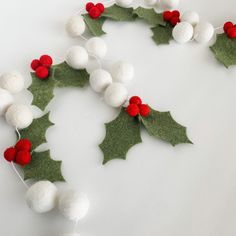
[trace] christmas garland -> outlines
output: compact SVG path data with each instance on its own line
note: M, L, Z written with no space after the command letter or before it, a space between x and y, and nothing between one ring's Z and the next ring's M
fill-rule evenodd
M139 19L144 20L150 26L153 33L152 38L157 45L168 44L173 39L179 43L186 43L193 40L200 43L208 43L212 38L215 31L214 27L208 23L199 22L199 15L195 12L189 11L182 14L177 10L169 10L159 13L152 8L139 7L135 9L129 6L130 0L117 0L115 4L105 8L102 3L94 4L90 2L85 7L86 13L72 17L67 23L66 28L69 34L74 37L80 37L86 40L85 48L81 46L74 46L69 49L64 62L53 65L53 59L47 55L43 55L38 59L34 59L31 63L31 67L34 72L31 73L32 83L28 90L34 95L32 104L44 111L54 96L53 93L55 88L72 87L82 88L90 84L94 92L104 92L105 102L109 105L120 109L118 116L112 121L105 124L106 134L104 140L99 146L104 155L103 164L114 159L125 159L130 148L137 144L142 142L141 135L141 127L143 126L150 136L164 141L174 146L181 143L192 143L186 133L186 128L175 121L169 112L157 111L142 101L140 97L135 95L128 99L128 93L125 84L133 78L134 72L132 65L121 61L114 63L110 72L100 68L88 73L86 67L90 58L94 58L100 63L106 53L106 43L99 37L104 34L103 25L106 20L121 21L135 21ZM24 86L24 81L21 75L15 72L2 75L0 81L0 115L5 114L7 122L16 129L17 143L6 149L4 153L5 159L10 162L16 172L15 163L22 167L24 180L32 179L38 182L29 188L26 198L29 206L35 211L40 213L48 211L55 207L58 196L56 186L51 182L65 181L61 171L61 161L56 161L51 158L49 149L42 152L37 151L38 147L47 142L45 137L47 129L53 125L49 118L49 112L45 112L40 118L34 119L29 106L14 103L12 94L20 92ZM224 33L217 34L215 43L210 48L218 61L228 67L236 64L236 26L231 22L226 22L222 28ZM77 221L85 215L89 206L88 198L84 195L71 191L59 196L58 207L67 218ZM174 8L177 0L169 1L164 0L160 2L167 8ZM86 27L92 36L97 36L87 40L83 35ZM156 4L156 0L146 0L150 5Z

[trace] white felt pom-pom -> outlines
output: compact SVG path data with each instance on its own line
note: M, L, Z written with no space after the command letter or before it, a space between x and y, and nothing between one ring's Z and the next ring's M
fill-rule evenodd
M25 105L17 104L12 104L7 110L5 115L8 123L9 124L18 129L22 129L26 128L32 123L33 119L33 115L31 110L29 106Z
M181 17L181 22L187 22L194 26L198 24L199 22L199 16L197 12L193 11L187 11L183 13Z
M83 69L87 66L88 60L88 54L86 50L83 47L79 46L72 46L67 52L66 61L68 65L75 69Z
M4 89L1 89L0 87L0 116L4 114L5 114L5 113L9 107L11 104L12 106L13 100L14 100L12 94L11 96L10 92Z
M83 218L87 213L90 205L89 201L87 197L84 193L77 193L79 192L73 190L69 190L59 195L58 206L59 209L62 214L67 218L73 221L77 221Z
M179 0L161 0L160 3L162 8L165 9L170 9L177 8L179 4Z
M94 37L90 39L89 39L86 44L85 46L89 54L90 54L101 59L106 55L107 51L107 46L104 40L98 37Z
M127 99L128 93L127 89L126 88L123 84L119 83L111 83L113 84L109 85L105 91L104 97L107 104L113 107L118 107L124 104Z
M126 62L120 61L114 64L113 63L112 70L112 76L115 82L124 83L126 83L132 80L134 76L134 70L133 65Z
M133 2L133 0L115 0L117 4L118 5L122 7L126 8L130 7Z
M101 69L98 69L94 71L90 74L90 84L93 90L97 92L103 92L112 82L112 78L110 74L110 73L105 70Z
M76 37L82 35L84 33L86 26L84 21L82 17L80 16L75 16L71 17L68 21L66 25L66 29L69 35L73 37Z
M54 208L55 208L57 201L57 195L58 197L57 191L57 187L52 183L48 181L39 181L33 185L29 188L26 194L26 201L29 207L34 211L38 213L44 213L50 211Z
M12 72L8 73L4 73L0 78L0 87L7 90L11 93L16 94L14 93L18 93L22 91L24 87L24 79L20 73L16 72Z
M211 23L206 22L202 22L198 24L197 24L194 30L194 39L199 43L205 43L209 42L212 38L214 34L214 28Z
M173 38L179 43L186 43L191 40L191 39L193 36L193 27L190 23L186 22L179 22L174 28L172 34Z
M157 4L157 0L144 0L146 4L146 5L151 6L153 6Z

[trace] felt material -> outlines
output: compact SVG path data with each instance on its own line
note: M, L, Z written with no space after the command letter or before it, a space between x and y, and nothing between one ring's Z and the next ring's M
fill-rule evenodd
M32 105L34 105L38 107L42 110L44 110L48 104L54 96L53 93L55 82L52 78L52 75L50 75L47 79L43 81L39 80L35 74L36 73L31 73L32 81L32 83L28 89L33 95L33 98Z
M106 128L106 134L105 138L101 144L99 146L103 152L104 156L103 164L107 163L109 161L117 158L120 159L126 159L126 155L129 149L136 144L140 143L142 142L140 134L140 123L137 118L133 117L130 116L126 113L125 108L122 108L120 113L116 119L110 122L105 124Z
M32 179L39 181L40 180L47 180L53 182L61 181L65 181L64 177L62 176L61 169L61 161L56 161L52 159L51 159L49 150L44 152L34 152L32 155L32 159L30 163L24 167L23 166L24 178L25 180Z
M9 107L5 115L6 120L8 124L9 124L15 128L20 129L24 129L31 125L31 124L33 120L33 114L31 110L30 106L20 104L16 104L16 103Z
M58 195L58 191L56 186L52 183L49 181L41 181L37 182L29 188L26 194L26 202L30 209L37 213L43 213L51 211L52 209L56 207Z
M68 21L66 25L66 30L71 37L77 37L83 34L86 28L86 26L84 20L81 16L76 16L78 15L71 17Z
M103 25L105 21L105 18L104 17L100 17L100 18L95 20L91 18L88 14L85 14L83 15L85 23L88 29L92 35L100 37L98 36L100 36L104 34L106 33L102 30Z
M143 19L149 24L154 26L156 25L160 25L165 26L166 24L166 23L163 19L163 15L155 12L154 9L148 9L140 7L139 7L133 11L134 16L136 16L141 19Z
M215 31L213 25L207 22L201 22L195 26L194 31L194 39L199 43L208 43L213 37Z
M81 69L85 69L88 63L89 58L88 53L84 47L80 46L72 46L67 50L66 59L67 60L65 60L68 65L74 69L80 70Z
M217 34L217 39L214 45L210 47L210 48L214 54L217 60L222 63L228 68L229 66L236 65L236 39L231 39L225 34L219 34L218 36Z
M165 27L160 25L158 25L155 27L151 28L152 32L153 32L153 34L152 38L157 45L165 44L169 44L170 40L173 39L172 36L172 29L170 25L168 23Z
M181 143L192 143L189 139L186 134L186 127L183 126L177 123L172 117L170 113L171 112L159 112L152 109L151 110L151 114L147 117L141 117L141 120L148 133L156 138L159 138L165 141L170 143L174 146Z
M44 110L49 103L53 98L54 97L53 92L54 88L57 87L61 88L62 87L83 87L88 83L89 77L88 73L84 70L76 70L70 67L64 62L62 63L57 65L54 65L51 69L49 78L43 81L39 80L36 76L35 73L31 73L32 79L32 83L30 87L28 89L33 95L33 100L32 104L38 107L42 110Z
M24 89L24 79L22 75L18 72L15 71L15 72L4 73L0 78L0 87L4 89L9 91L10 93L15 94L19 93L20 92Z
M127 88L122 84L120 83L111 83L106 89L104 95L104 99L107 104L113 107L118 107L122 106L125 102L127 98L128 94Z
M102 15L104 17L112 20L119 21L134 21L135 19L134 15L133 14L133 8L124 8L119 6L115 4L113 6L106 8Z
M31 159L31 155L29 151L21 150L23 151L19 151L17 152L15 162L20 165L23 166L28 165L30 163Z
M172 35L176 42L180 43L181 44L189 42L192 39L194 31L193 27L190 23L186 22L181 22L178 24L173 28Z
M53 78L56 82L56 87L60 87L58 88L65 87L83 87L88 84L89 79L89 75L85 69L81 70L77 70L72 68L68 66L66 62L64 62L55 66L54 67L54 76Z
M62 214L63 215L70 220L77 222L86 216L87 213L89 209L90 203L88 198L87 195L81 192L78 192L74 190L69 190L60 194L58 200L58 208L59 210Z
M32 151L34 150L40 145L47 142L46 137L45 137L47 129L51 126L54 125L49 119L49 113L48 113L43 116L37 119L35 119L29 127L20 131L21 137L23 139L27 139L31 141L31 142L32 148L31 146Z

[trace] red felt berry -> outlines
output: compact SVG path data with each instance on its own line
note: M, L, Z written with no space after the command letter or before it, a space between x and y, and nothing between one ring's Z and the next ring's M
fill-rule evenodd
M24 151L22 150L26 151L30 151L31 149L31 142L27 139L21 139L16 143L15 147L17 150L18 151Z
M4 158L9 162L15 161L17 150L13 147L9 147L11 148L7 148L4 153Z
M93 6L94 8L94 3L90 2L89 1L86 5L86 10L88 13Z
M18 153L17 151L15 162L20 165L23 166L24 166L30 163L31 159L31 155L30 152L26 151L19 151Z
M140 97L138 96L132 96L129 101L130 104L138 104L136 105L142 104L142 101Z
M150 107L146 104L141 104L140 106L139 104L140 114L141 116L145 117L149 116L149 115L151 111Z
M228 37L234 39L232 38L236 38L236 26L232 27L234 28L229 28L227 31L227 33Z
M100 17L101 13L100 9L99 8L94 6L94 7L91 8L89 12L89 14L92 19L96 19Z
M134 117L138 115L139 113L139 108L137 104L131 104L126 108L126 112L131 116Z
M53 62L52 58L50 57L52 56L46 55L42 55L39 60L42 66L44 66L50 68L52 66Z
M49 74L49 69L47 67L41 66L37 68L35 74L36 72L36 76L40 79L44 80L44 79L48 78Z
M102 3L98 3L94 6L96 7L101 11L99 12L103 13L105 9L104 5Z
M227 33L228 29L235 27L233 26L235 25L231 22L227 22L225 23L223 29L224 27L224 32Z
M32 70L36 71L36 70L40 65L41 67L41 64L39 60L38 59L34 59L31 63L31 66Z
M180 12L178 10L174 10L173 12L172 10L172 16L175 17L180 17Z
M166 21L170 21L173 15L171 11L166 11L164 12L163 13L163 20Z
M176 24L180 22L180 18L176 16L175 16L171 18L170 22L172 26L178 25Z

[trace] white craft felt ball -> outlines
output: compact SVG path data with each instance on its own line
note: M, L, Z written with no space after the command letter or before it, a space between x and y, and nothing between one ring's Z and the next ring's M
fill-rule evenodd
M134 75L134 68L132 64L122 61L120 61L113 64L112 69L112 76L114 81L116 82L123 83L127 83L131 81L133 79Z
M73 221L77 221L83 218L87 213L90 205L89 201L87 197L84 193L80 193L76 191L72 190L68 190L70 191L65 191L65 192L59 195L58 203L58 207L61 213L67 218Z
M67 64L73 68L76 69L83 69L87 66L88 60L88 54L84 47L78 46L73 46L67 51L66 60Z
M128 92L126 88L123 84L119 83L111 83L113 84L109 85L105 91L104 98L107 104L113 107L119 107L124 104L127 99L128 93Z
M181 17L181 22L187 22L194 26L198 24L199 22L199 16L197 12L193 11L187 11L183 13Z
M39 181L33 185L29 188L26 194L26 201L28 206L34 211L38 213L43 213L51 211L56 206L58 193L57 188L54 184L49 181Z
M107 51L107 46L104 40L98 37L94 37L90 39L89 39L86 44L86 46L85 44L86 49L90 55L97 57L101 59L106 55Z
M29 106L25 105L17 104L12 104L7 110L5 115L8 123L9 124L18 129L22 129L26 128L32 123L33 119L33 115L31 110Z
M117 4L118 5L122 7L126 8L130 7L133 2L133 0L115 0Z
M212 38L214 34L214 28L211 23L206 22L202 22L198 24L197 24L194 30L194 39L199 43L208 43Z
M15 94L21 92L23 90L24 86L24 79L20 73L16 72L11 72L9 73L4 73L0 78L0 87L7 90L11 93Z
M177 8L179 4L179 0L161 0L160 3L162 8L165 9L170 9Z
M151 6L153 6L157 4L157 0L144 0L146 4L146 5Z
M3 89L0 88L0 116L4 114L5 114L5 113L9 107L11 104L12 106L13 100L14 100L12 95L7 90Z
M110 74L110 73L105 70L101 69L98 69L94 71L90 74L90 84L93 90L97 92L103 92L112 82L112 78Z
M73 37L75 37L79 36L83 34L86 28L85 22L84 21L82 17L80 16L74 16L72 17L68 20L68 21L66 25L66 29L69 35Z
M172 32L172 35L175 40L179 43L186 43L192 39L194 30L193 31L193 27L190 23L186 22L179 22L174 28Z

